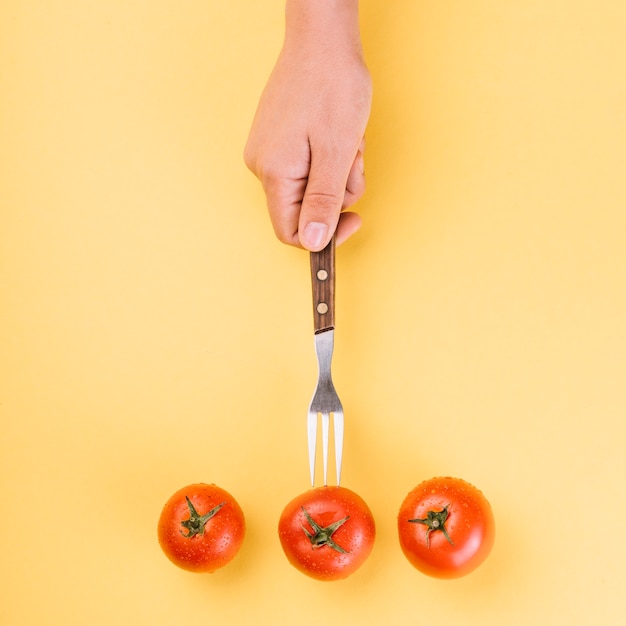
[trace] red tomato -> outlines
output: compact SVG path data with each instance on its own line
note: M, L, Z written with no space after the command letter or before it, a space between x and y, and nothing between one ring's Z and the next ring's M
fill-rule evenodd
M469 573L481 564L491 551L495 535L495 524L491 507L481 491L463 480L448 477L431 479L421 483L408 494L401 506L398 516L398 530L401 547L408 560L418 569L424 573L437 578L456 578Z
M161 547L168 558L179 567L194 572L212 572L228 564L239 551L245 535L245 522L243 513L239 505L229 493L213 484L192 484L176 492L165 504L158 523L158 537Z
M368 557L372 549L375 537L375 524L371 511L360 496L348 489L337 486L326 486L312 489L298 496L287 505L282 513L279 523L279 538L288 560L300 571L315 579L327 581L345 578L358 569Z

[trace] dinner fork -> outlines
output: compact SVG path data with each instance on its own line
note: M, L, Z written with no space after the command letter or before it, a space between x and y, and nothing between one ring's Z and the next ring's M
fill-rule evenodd
M343 408L332 381L331 364L334 345L335 310L335 241L334 236L328 245L321 252L312 252L310 256L313 299L314 331L315 347L318 365L318 379L316 388L308 410L307 427L311 485L315 485L315 470L318 424L318 416L321 416L323 471L324 486L328 484L328 463L330 416L332 415L335 449L336 483L340 484L344 427Z

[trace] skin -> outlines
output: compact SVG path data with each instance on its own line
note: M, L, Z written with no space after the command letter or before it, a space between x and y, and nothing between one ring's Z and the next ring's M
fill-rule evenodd
M279 539L287 557L291 564L307 575L318 580L328 581L346 578L357 570L367 559L372 549L375 537L375 523L371 512L366 503L355 493L343 487L333 486L326 486L309 490L293 499L284 509L279 522Z
M166 556L177 566L192 572L212 572L230 563L241 547L245 533L245 522L243 513L237 502L229 493L217 486L200 483L187 486L173 494L163 508L158 525L158 540ZM194 518L197 512L198 519Z
M307 0L287 0L284 45L261 97L244 152L245 163L260 180L265 192L270 219L279 241L313 251L322 250L335 233L338 245L360 228L361 218L355 213L347 210L364 194L365 182L363 159L365 131L371 108L372 88L370 75L363 58L358 19L358 0L326 0L322 2Z
M409 493L402 504L398 516L398 529L401 548L411 564L427 575L438 578L456 578L466 575L478 567L489 555L495 539L495 524L491 507L481 491L465 481L455 478L433 478L420 484Z

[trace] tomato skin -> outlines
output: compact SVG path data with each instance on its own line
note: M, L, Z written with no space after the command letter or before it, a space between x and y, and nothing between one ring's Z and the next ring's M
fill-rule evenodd
M177 566L188 571L210 573L228 564L237 554L243 542L245 534L245 521L243 512L236 500L228 492L213 484L197 483L184 487L171 496L163 508L158 525L158 541L164 553ZM184 536L191 534L183 523L191 517L188 497L194 507L201 515L220 507L203 526L204 532L193 536Z
M369 508L362 498L349 489L338 486L325 486L312 489L296 497L286 506L281 515L278 528L281 545L290 563L299 570L312 578L323 581L344 579L353 573L365 562L372 550L376 532L374 519ZM332 541L344 552L340 552L328 545L314 546L305 529L312 533L314 529L303 508L316 523L323 527L328 527L348 517L332 534Z
M484 495L474 486L461 479L446 477L439 477L423 481L407 495L400 508L398 516L398 531L401 548L409 562L420 571L430 576L445 579L458 578L471 572L485 560L491 551L495 537L495 523L491 507ZM429 511L442 512L447 506L448 515L444 525L454 546L439 529L430 532L426 524L413 522L408 520L426 520Z

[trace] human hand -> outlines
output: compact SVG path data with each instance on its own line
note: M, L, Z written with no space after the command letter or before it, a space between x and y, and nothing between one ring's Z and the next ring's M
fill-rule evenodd
M285 243L311 250L322 250L335 232L338 245L359 228L362 219L355 213L342 211L354 204L364 192L365 181L363 161L364 135L371 107L371 78L363 60L358 24L357 0L345 0L321 3L287 0L285 43L261 98L245 149L244 159L248 167L260 180L265 191L270 218L277 237Z

